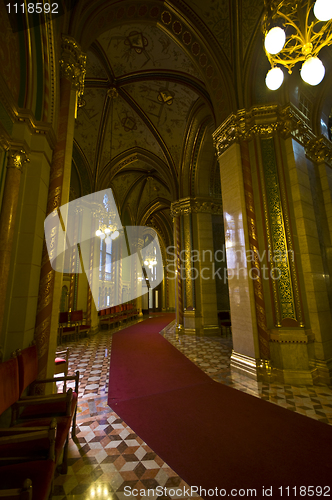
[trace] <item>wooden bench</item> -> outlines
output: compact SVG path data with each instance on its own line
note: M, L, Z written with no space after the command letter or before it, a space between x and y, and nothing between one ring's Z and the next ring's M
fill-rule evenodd
M23 429L15 426L0 429L0 500L16 498L24 500L47 500L52 489L53 480L56 464L56 442L58 435L57 422L55 418L51 418L45 426L41 422L31 421ZM19 396L19 371L17 358L13 358L0 364L0 414L10 410L11 406L15 403Z
M15 389L17 397L14 403L12 403L12 415L11 426L24 427L29 426L33 420L34 425L49 425L50 420L55 416L58 429L55 446L56 462L58 463L62 454L62 460L61 469L62 473L66 473L67 469L69 438L69 431L72 426L72 437L75 437L76 429L76 418L78 394L79 374L78 370L74 376L59 377L40 380L41 379L37 379L38 369L38 359L36 346L33 345L19 352L16 359L18 368L17 381L15 384ZM61 380L66 381L75 381L75 390L68 389L66 393L45 395L30 395L36 385L54 383ZM24 395L27 391L28 395Z

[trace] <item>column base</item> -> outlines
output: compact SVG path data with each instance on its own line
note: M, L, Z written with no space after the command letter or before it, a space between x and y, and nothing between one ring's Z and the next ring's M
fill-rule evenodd
M314 383L321 383L329 385L332 384L332 359L326 361L319 360L315 360L315 367L313 375Z
M286 384L301 384L312 385L314 380L315 371L314 352L314 336L311 330L305 330L302 328L282 328L270 330L270 346L271 360L276 378Z
M198 327L197 322L196 313L195 309L191 309L193 310L184 310L184 333L190 335L196 335L196 331Z
M203 325L199 330L199 335L204 336L219 336L221 335L221 331L218 325Z
M232 371L239 373L257 381L258 379L258 369L257 364L260 362L254 358L238 353L233 350L231 355L231 359L230 366Z

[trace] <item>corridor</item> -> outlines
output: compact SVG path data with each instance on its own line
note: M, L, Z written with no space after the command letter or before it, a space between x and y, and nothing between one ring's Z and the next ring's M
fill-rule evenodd
M78 369L80 373L79 401L77 422L79 429L76 442L70 441L69 464L68 474L64 476L60 475L56 476L53 498L57 500L113 500L126 498L125 487L135 488L139 491L156 488L161 485L165 494L158 498L188 498L176 496L176 489L183 489L186 485L178 475L137 436L107 404L109 368L112 339L112 334L105 331L76 343L67 344L70 349L70 374ZM242 391L331 425L332 421L332 387L324 385L306 386L300 385L296 386L257 382L230 371L229 363L232 347L231 336L203 337L177 334L173 325L161 334L218 383L223 383Z

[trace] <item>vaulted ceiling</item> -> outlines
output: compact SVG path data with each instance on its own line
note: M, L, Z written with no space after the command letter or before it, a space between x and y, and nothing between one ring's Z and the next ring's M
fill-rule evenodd
M257 2L225 0L192 0L187 2L177 1L165 3L159 1L139 2L93 2L93 10L87 2L79 2L81 8L75 12L76 18L73 29L82 46L86 45L87 62L83 106L79 109L75 127L74 158L75 167L72 179L72 197L85 194L82 184L90 185L92 191L112 187L123 224L152 225L167 244L172 240L172 222L169 209L172 201L187 196L207 196L220 197L220 180L211 135L221 119L227 117L233 106L239 106L233 89L240 84L237 70L240 55L244 60L258 25L263 6L263 0ZM114 87L118 95L112 98Z

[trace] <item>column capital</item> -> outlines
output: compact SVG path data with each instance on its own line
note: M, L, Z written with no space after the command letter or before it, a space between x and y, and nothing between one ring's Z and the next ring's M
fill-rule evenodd
M277 131L283 138L292 137L305 147L307 156L314 161L326 161L332 165L332 146L329 140L322 136L318 137L313 133L304 116L296 107L291 104L285 106L274 105L262 105L253 107L249 110L242 109L236 113L229 116L216 130L213 134L213 139L217 152L219 158L233 143L252 139L256 136L265 137L272 137Z
M332 144L326 137L322 136L320 137L315 137L311 139L308 143L304 145L305 147L306 154L313 162L320 163L325 162L332 166Z
M24 162L25 163L31 162L29 158L28 158L26 153L24 149L16 148L12 147L8 150L9 154L8 159L7 168L13 168L17 169L22 172Z
M61 76L68 79L72 84L72 88L78 92L78 105L80 106L84 105L83 97L84 87L84 82L86 71L86 55L81 51L81 47L73 38L68 35L62 35L61 48L61 56L60 60Z
M171 204L171 215L173 218L177 216L190 214L191 213L206 213L222 215L223 213L223 209L222 205L219 200L214 200L210 198L198 197L190 198L192 197L188 197L176 201Z

